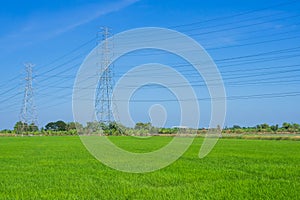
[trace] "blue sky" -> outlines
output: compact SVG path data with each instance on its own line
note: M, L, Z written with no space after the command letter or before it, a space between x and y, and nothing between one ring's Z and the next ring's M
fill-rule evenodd
M250 126L261 123L280 124L285 121L300 123L299 97L300 53L300 33L300 2L290 1L249 0L245 1L232 0L224 1L220 0L204 1L189 0L185 1L137 0L98 1L94 0L28 1L13 1L1 2L0 11L0 21L2 25L0 29L0 58L1 62L0 85L0 129L11 128L18 119L22 103L24 84L24 63L31 62L35 64L34 70L35 78L33 85L35 90L35 101L38 113L39 126L44 126L47 122L59 120L72 121L72 88L78 69L84 58L96 46L96 35L102 26L109 26L114 34L130 29L149 26L171 28L187 35L199 42L207 51L215 61L224 79L228 100L227 115L225 125L239 124L243 126ZM184 61L172 56L150 51L127 57L115 63L116 80L125 72L136 65L149 62L161 62L172 66L183 74L187 76L188 80L194 83L198 98L208 98L207 88L198 86L203 81L190 70L190 66L180 67ZM157 99L171 99L175 97L163 88L140 89L133 98L140 99L153 99L150 103L131 103L132 115L136 121L149 121L148 110ZM177 103L164 102L169 117L166 126L177 125L179 118ZM201 126L207 127L210 117L210 101L200 101L201 111Z

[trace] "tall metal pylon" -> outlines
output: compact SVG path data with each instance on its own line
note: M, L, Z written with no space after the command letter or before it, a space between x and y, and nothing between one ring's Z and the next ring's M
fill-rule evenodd
M110 43L108 39L110 36L110 32L109 28L105 27L103 27L101 31L101 33L98 33L98 45L101 41L102 43L102 47L98 51L98 56L101 56L101 62L97 63L99 70L99 81L97 90L96 95L96 112L99 123L100 122L107 124L111 123L113 120L112 107L112 103L111 98L112 100L113 84L113 65L110 65L111 60L113 55L113 45L111 41ZM102 38L99 37L100 34L102 35Z
M34 65L30 63L26 64L25 65L26 74L25 81L25 85L24 96L21 110L19 118L22 123L21 130L23 134L24 131L33 130L33 127L29 127L32 126L37 127L38 125L36 108L34 102L33 82L33 67ZM23 130L26 129L28 130Z

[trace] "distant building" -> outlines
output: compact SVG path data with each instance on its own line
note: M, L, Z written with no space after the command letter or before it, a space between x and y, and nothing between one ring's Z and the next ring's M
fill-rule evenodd
M188 129L188 127L186 126L172 126L172 128L184 129Z

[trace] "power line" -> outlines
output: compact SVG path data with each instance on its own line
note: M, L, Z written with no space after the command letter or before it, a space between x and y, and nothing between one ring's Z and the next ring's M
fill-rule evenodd
M226 16L218 17L206 20L201 20L196 22L184 24L178 25L170 26L170 28L175 28L189 26L193 26L199 24L207 23L208 22L222 20L230 18L234 18L254 13L261 11L267 10L273 8L281 7L289 5L296 3L300 3L299 2L298 0L295 0L291 1L285 1L278 4L270 5L272 6L267 6L262 8L251 10L244 12L236 14Z
M299 14L295 14L297 15L292 15L284 17L281 17L274 19L273 18L269 20L258 22L253 23L244 25L237 26L226 28L222 28L215 30L203 32L198 33L194 33L188 34L190 37L195 36L211 35L213 33L221 33L226 31L227 32L232 30L243 29L260 25L269 24L267 23L273 22L285 20L289 20L293 18L296 18L300 16ZM178 38L177 36L175 37L164 38L164 40L173 40ZM123 42L121 46L130 45L131 42ZM148 31L146 32L145 33L145 37L147 37L147 34L152 34L152 33ZM150 40L145 40L145 42L154 42L154 40ZM134 35L132 35L133 38L131 39L134 39ZM227 25L228 25L228 23L224 24ZM157 40L155 40L155 41L159 41ZM273 15L276 16L278 15ZM216 26L219 27L221 26ZM119 43L118 45L120 45Z
M94 43L96 39L96 37L93 38L87 41L82 44L81 44L67 53L51 61L47 64L44 65L40 68L44 68L53 64L69 56L85 47L89 44ZM54 67L49 70L43 71L45 72L40 73L40 75L42 74L46 74L59 68L63 66L62 64L61 64ZM81 56L86 55L82 53L80 54L78 55L80 56L75 56L75 58L77 58ZM75 59L73 58L71 59L69 60L71 60ZM66 62L65 60L64 63Z
M289 48L285 49L275 50L264 52L252 54L250 54L242 56L232 57L220 59L215 59L215 62L219 63L226 62L227 65L223 65L219 64L219 69L230 67L243 65L248 64L248 62L246 64L246 61L252 61L249 63L253 64L271 61L273 61L290 58L299 56L299 54L287 55L279 56L279 55L288 53L297 52L300 50L300 47L292 47L294 48ZM61 74L73 68L74 67L72 67L60 72L53 75L45 76L43 77L47 78L44 80L49 80L49 78L52 78L71 79L76 77L74 75L58 76ZM268 69L284 68L289 67L287 68L293 67L297 67L300 65L283 65L285 66L280 66L276 67L276 66L260 68L256 69L250 69L246 71L256 71ZM171 66L176 69L178 68L182 68L190 66L189 64L183 63L172 63L167 65ZM139 70L136 72L145 72L150 71L152 76L154 74L152 69L142 69L144 70ZM274 55L276 56L265 58L260 58L254 59L253 57L267 56L269 55ZM235 70L231 70L233 71L226 71L222 73L228 73L239 72ZM187 72L189 71L194 72L194 70L189 70L185 69L180 71L181 72ZM120 74L115 77L120 77L125 73L118 73ZM250 60L242 60L246 58L253 58ZM241 63L235 63L231 64L230 62L236 62L239 61ZM124 66L120 66L121 68L126 67ZM78 65L81 65L79 63L74 66ZM161 75L160 71L158 74ZM99 75L95 75L93 76L97 76Z
M259 54L251 55L252 56L264 55L266 54L278 52L276 53L284 53L284 50L289 50L287 51L293 50L297 50L298 47L294 47L296 48L285 49L276 51L267 52ZM4 94L10 91L13 91L14 88L11 89L6 91L0 94ZM268 69L273 68L278 68L276 67L268 67ZM253 69L256 71L261 70L259 69ZM7 100L11 99L10 97L6 99L4 100ZM293 67L291 66L282 66L285 67ZM245 56L243 57L249 57L249 55ZM230 73L234 71L228 71ZM70 77L71 80L74 77ZM60 82L64 82L62 79ZM47 87L51 87L51 84L50 86L48 85ZM72 67L70 68L68 69L70 69L74 68ZM228 59L232 59L234 58L230 58ZM267 68L263 68L261 69L265 69ZM296 66L297 68L297 65L293 65ZM251 71L253 70L248 70ZM44 79L47 80L49 79ZM0 101L3 102L5 101ZM241 58L240 56L239 58ZM225 60L227 60L226 58ZM242 62L241 64L243 64ZM229 66L231 66L230 64ZM280 65L279 67L281 67ZM65 71L67 71L66 69ZM49 78L48 76L47 78ZM236 78L235 76L234 78ZM59 84L58 82L57 84Z
M278 57L271 58L255 59L258 55L249 56L248 58L254 58L248 61L242 60L247 57L232 59L230 62L230 57L222 61L216 60L218 62L227 62L228 67L236 66L240 66L248 64L259 63L267 61L273 61L281 59L287 59L290 57L294 58L299 56L295 53L294 55L290 55ZM68 72L68 70L64 70L53 75L48 74L55 71L60 68L65 68L68 63L64 62L63 64L60 64L55 67L50 68L36 76L34 76L38 78L42 78L41 82L47 82L52 81L49 79L55 78L62 79L55 82L57 85L61 83L65 83L65 80L70 80L75 77L67 77L64 79L61 78L62 74ZM208 50L212 50L229 48L246 46L258 44L274 43L280 41L288 40L298 38L296 37L290 37L288 38L280 38L281 40L276 39L276 40L259 41L259 43L255 42L254 43L242 44L242 46L238 46L234 45L218 48L212 48ZM246 14L254 13L258 10L264 10L262 9L257 9L257 10L247 12L236 15L232 15L231 18L236 18L237 16L248 15ZM276 7L293 4L298 1L292 1L290 2L282 3L275 5ZM8 89L0 94L5 95L9 92L13 92L16 87L13 87ZM6 98L7 99L12 100L11 99L18 96L18 93L11 96L9 96L13 98ZM286 20L293 16L290 16L287 18L275 19L277 20ZM233 69L232 71L224 71L227 73L233 73ZM227 66L222 64L221 68L225 68ZM292 73L296 71L283 72L286 73ZM240 63L232 64L235 62L240 62L237 60L241 60ZM271 8L274 6L272 6L264 8L266 9ZM175 67L180 67L177 62ZM182 67L186 67L188 65L181 65ZM68 68L70 71L75 68ZM224 16L218 19L224 19ZM67 56L61 58L61 60L67 57ZM239 28L237 26L231 28ZM186 75L193 75L193 73L189 73L191 74ZM236 84L237 84L241 81L237 81ZM204 22L202 20L199 24ZM216 32L220 31L218 28ZM71 59L70 62L75 61ZM185 25L181 26L185 28ZM261 71L258 68L257 71ZM188 72L187 70L182 72ZM43 88L40 88L42 92ZM153 53L149 55L154 55ZM235 78L234 76L230 78ZM52 85L47 85L50 87ZM244 22L247 20L243 20ZM272 67L268 67L269 69ZM265 76L265 74L261 76ZM180 25L177 26L180 27ZM254 24L256 23L251 23ZM254 26L256 25L251 25ZM251 39L253 38L248 38ZM240 72L243 73L245 72ZM6 101L1 101L4 102Z

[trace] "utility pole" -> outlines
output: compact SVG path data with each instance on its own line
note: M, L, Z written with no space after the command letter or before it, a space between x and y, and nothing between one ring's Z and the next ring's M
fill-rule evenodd
M107 125L113 121L112 108L112 103L111 98L112 100L113 84L113 77L112 67L114 66L110 65L110 64L113 54L112 53L113 44L108 39L110 36L110 32L109 28L105 27L103 27L101 32L102 38L98 37L98 45L101 41L102 42L102 46L100 50L98 52L98 56L101 56L101 62L96 64L100 70L99 75L99 81L97 90L96 95L96 106L95 104L97 117L99 122L105 123ZM100 35L99 33L98 36Z
M33 65L30 63L26 64L25 63L26 74L25 81L25 85L24 96L21 110L19 118L21 123L22 123L20 128L19 126L18 128L21 132L23 137L24 130L25 131L35 131L38 125L37 122L37 117L36 108L34 102L33 82Z

